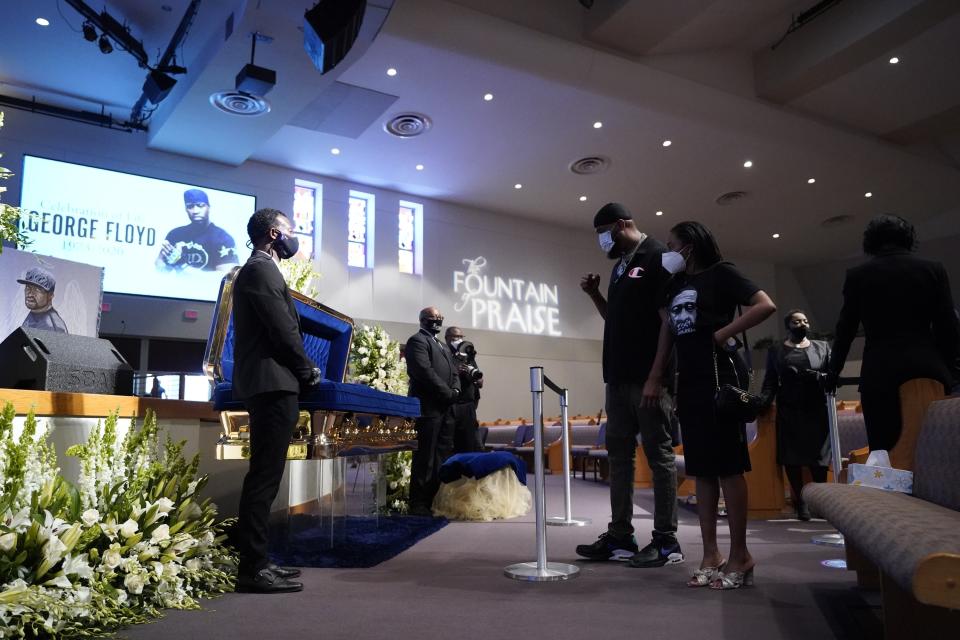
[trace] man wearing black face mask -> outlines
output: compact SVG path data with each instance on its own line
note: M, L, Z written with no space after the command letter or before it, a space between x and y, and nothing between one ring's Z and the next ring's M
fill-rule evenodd
M666 360L665 349L659 345L661 292L668 276L663 257L666 247L639 231L626 208L616 203L609 203L600 209L593 220L601 248L609 258L617 261L612 273L606 300L599 290L600 274L586 274L580 286L591 298L604 320L603 373L606 384L606 409L608 416L605 435L610 473L610 496L612 517L606 532L593 544L577 546L576 552L583 557L598 560L627 560L632 567L647 568L682 562L684 557L677 540L676 467L669 421L663 408L662 381L650 375L654 362ZM642 551L636 543L632 521L636 439L638 434L653 475L655 505L652 540Z
M460 395L460 384L457 367L448 348L437 338L444 318L436 307L427 307L419 313L420 330L408 339L404 351L409 380L409 395L420 399L421 417L416 420L418 447L413 456L411 474L410 501L410 512L414 515L431 515L431 506L439 485L438 469L440 465L453 452L454 424L453 407Z
M291 258L298 251L298 242L288 217L275 209L260 209L250 219L246 228L254 251L235 279L233 290L234 350L233 396L244 401L250 416L250 464L241 492L238 521L234 535L240 557L237 590L245 592L270 593L300 591L303 585L290 579L299 576L299 570L278 567L270 563L267 554L269 509L278 491L285 464L288 446L299 417L298 396L300 390L315 386L321 381L321 372L304 352L297 311L277 264L279 260Z
M483 385L483 379L476 362L476 352L471 343L465 342L463 331L459 327L451 326L445 331L445 340L457 366L461 392L453 408L455 424L454 439L454 453L467 453L483 450L478 435L477 408L480 396L479 390Z

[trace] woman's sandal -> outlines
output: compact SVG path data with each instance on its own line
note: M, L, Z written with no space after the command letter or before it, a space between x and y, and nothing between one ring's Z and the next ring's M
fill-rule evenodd
M717 566L710 566L697 569L686 585L691 588L696 588L708 586L715 580L722 576L722 568L727 564L725 559Z
M710 584L710 588L716 590L723 590L738 589L743 586L754 586L754 568L753 567L743 572L738 571L724 572L720 572Z

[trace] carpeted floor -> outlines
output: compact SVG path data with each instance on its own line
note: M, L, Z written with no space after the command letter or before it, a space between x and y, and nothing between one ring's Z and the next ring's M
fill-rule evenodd
M591 517L594 523L582 528L548 528L548 559L579 563L581 576L566 582L530 584L504 578L502 569L511 563L535 560L533 514L521 520L489 523L451 523L390 560L368 569L304 569L302 593L269 596L230 594L205 603L202 611L171 611L160 621L126 630L119 636L134 639L200 638L233 640L278 638L425 639L454 637L459 640L513 638L576 640L623 637L678 640L726 639L867 640L881 637L878 595L857 589L853 572L823 567L820 561L843 557L843 550L813 545L808 538L831 529L824 522L750 521L750 549L757 562L755 587L728 592L686 588L683 584L700 559L699 532L694 511L682 507L679 537L687 558L686 563L658 569L631 569L623 564L578 562L574 546L591 541L605 529L609 515L608 488L603 484L575 479L573 483L574 516ZM647 491L637 491L635 523L641 546L646 542L651 526L652 495ZM561 478L547 476L547 515L562 515ZM726 523L718 528L726 538Z

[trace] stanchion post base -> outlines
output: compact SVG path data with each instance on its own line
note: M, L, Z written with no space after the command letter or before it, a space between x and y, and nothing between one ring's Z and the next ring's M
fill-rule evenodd
M568 519L561 516L555 516L546 518L546 524L552 526L584 526L592 523L591 518L572 518Z
M810 541L814 544L839 547L845 546L844 538L842 534L838 533L832 533L828 534L824 534L812 537Z
M510 565L504 569L504 575L509 578L517 580L536 582L543 582L567 580L579 576L580 568L572 564L553 562L548 562L543 571L538 570L537 562L526 562Z

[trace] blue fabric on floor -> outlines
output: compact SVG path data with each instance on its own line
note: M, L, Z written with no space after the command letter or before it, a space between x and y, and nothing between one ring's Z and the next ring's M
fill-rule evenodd
M480 453L466 453L456 454L447 459L440 468L439 475L441 482L448 483L456 480L464 476L480 479L508 466L512 468L521 484L526 484L526 473L525 462L510 452L482 452Z
M412 516L380 516L378 525L376 518L347 516L339 525L344 528L343 537L339 536L331 549L330 520L320 521L317 517L309 515L295 515L290 518L289 525L271 527L270 558L280 566L335 568L366 568L374 566L395 556L445 526L449 522L443 518ZM288 527L294 533L288 537Z

